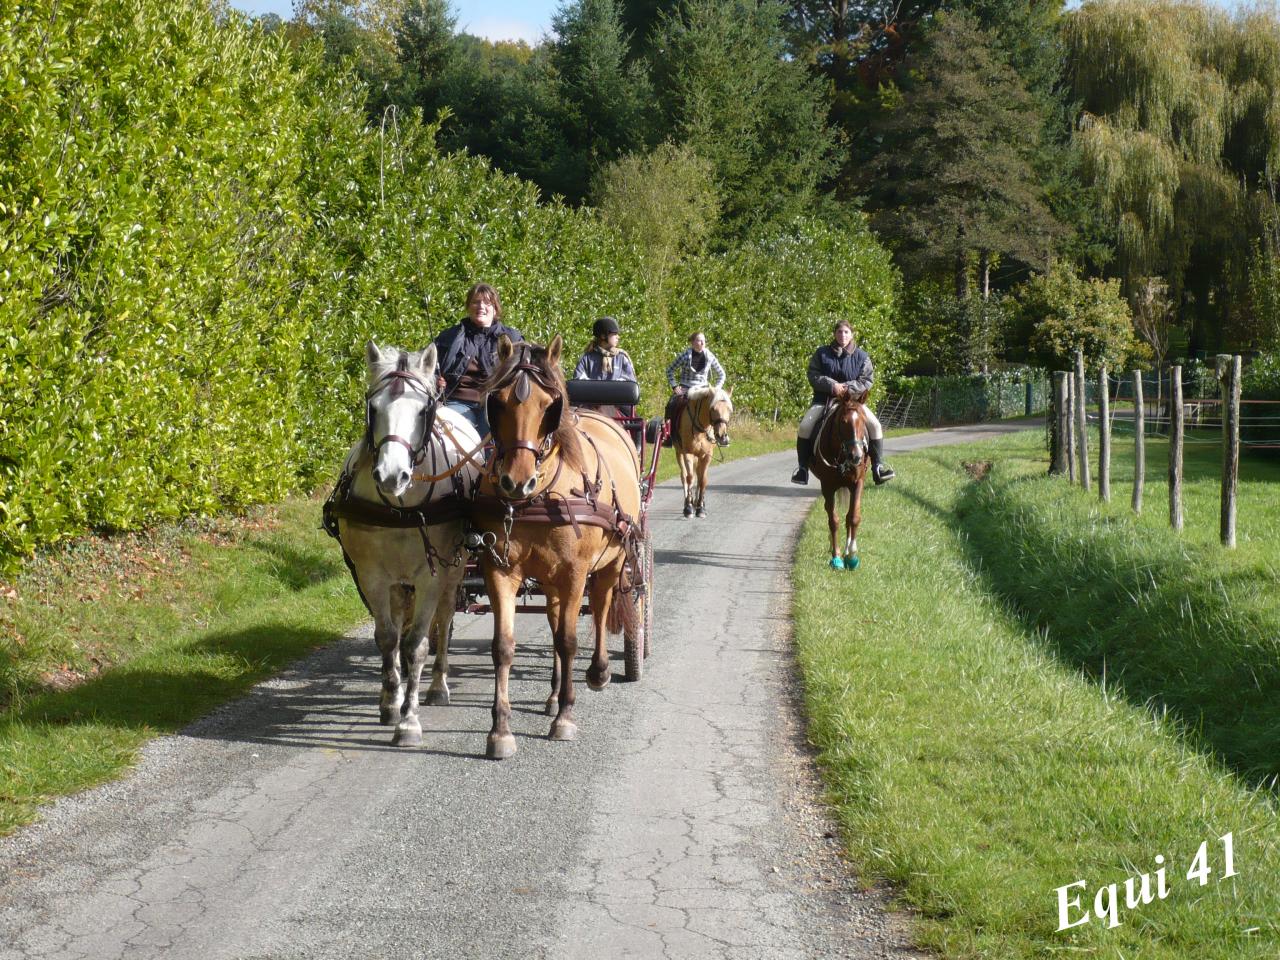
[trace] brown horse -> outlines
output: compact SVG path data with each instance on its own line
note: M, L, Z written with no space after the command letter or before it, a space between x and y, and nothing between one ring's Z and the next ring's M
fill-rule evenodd
M683 516L687 519L695 514L699 518L706 518L705 499L708 472L715 446L729 446L729 424L733 410L731 392L708 386L693 389L689 392L686 404L677 416L672 428L672 442L676 452L684 494Z
M863 414L865 393L835 400L817 427L809 469L820 482L828 518L830 537L831 569L856 569L859 564L856 536L861 520L861 502L865 476L869 465L867 428ZM837 494L849 496L845 519L846 536L842 558L837 542L839 523L836 508Z
M639 460L633 441L609 418L587 412L576 414L568 408L566 385L560 370L562 343L559 335L546 347L499 338L498 365L485 385L488 417L495 449L474 504L473 520L488 546L481 561L494 621L495 699L486 755L499 760L517 751L510 727L509 676L515 649L514 622L517 597L526 579L535 580L543 590L555 648L551 693L546 704L547 714L555 713L549 738L568 741L575 737L573 667L580 603L591 573L590 602L595 624L595 650L585 678L593 689L602 689L610 680L605 618L614 626L634 615L630 598L617 588L629 550L634 556L639 530L634 524L640 513Z

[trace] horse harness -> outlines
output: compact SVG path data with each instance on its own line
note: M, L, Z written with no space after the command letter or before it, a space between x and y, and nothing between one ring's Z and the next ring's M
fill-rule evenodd
M838 422L840 406L833 396L827 403L814 434L813 456L825 465L841 475L851 473L856 467L853 455L854 444L863 445L865 454L865 441L858 441L855 426L854 437L840 443L840 463L830 463L822 452L824 436L834 431L834 425Z
M450 558L446 559L433 546L428 535L429 526L465 519L468 515L468 497L458 470L465 460L437 477L432 477L424 501L414 507L396 506L377 490L382 503L356 498L352 492L358 464L364 456L350 457L322 510L322 528L340 544L345 562L367 607L368 603L360 589L354 566L341 540L339 520L392 529L418 529L432 576L436 576L436 565L455 566L461 562L461 541ZM388 372L366 391L366 426L363 455L374 459L383 446L391 442L401 443L409 453L412 468L421 465L430 451L434 466L436 440L445 449L445 441L439 431L441 425L436 420L436 403L434 394L421 376L409 370L407 353L401 352L396 368ZM389 389L393 398L402 395L407 386L417 389L430 400L421 413L422 439L416 449L408 440L390 433L375 444L373 437L374 423L373 398L384 389ZM453 490L441 497L432 500L437 481L448 478Z
M494 436L495 454L491 462L494 474L508 451L523 449L533 452L536 470L554 456L556 469L542 491L523 498L513 499L490 494L478 495L472 501L472 516L501 517L504 535L502 556L495 551L496 537L486 533L484 543L497 566L508 566L512 525L516 522L525 522L570 525L580 540L582 525L598 527L618 538L628 552L633 552L639 532L634 519L619 507L616 483L609 475L610 503L601 500L605 478L601 475L606 463L594 440L574 423L579 438L591 446L597 460L594 481L581 472L581 488L571 487L568 496L553 491L564 467L563 457L556 456L559 448L554 441L554 426L547 429L540 444L520 439L505 449ZM560 423L565 397L558 385L529 359L530 345L521 343L514 345L523 355L512 371L516 399L523 403L531 393L530 378L554 398L544 417L544 427ZM491 403L496 390L511 381L505 379L491 390L487 403ZM611 424L607 417L598 418Z

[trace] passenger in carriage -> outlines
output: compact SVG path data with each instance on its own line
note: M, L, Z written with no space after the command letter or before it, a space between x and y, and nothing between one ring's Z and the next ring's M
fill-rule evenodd
M524 339L519 331L501 322L502 308L497 291L487 283L476 283L469 289L466 299L467 317L441 332L434 340L438 353L437 382L444 405L457 411L468 418L483 439L489 432L481 387L496 366L498 338L505 333L514 343Z
M808 463L812 456L814 431L828 402L851 394L855 396L864 394L871 388L874 378L873 364L867 352L856 345L854 331L847 321L839 320L833 326L831 343L821 347L812 355L806 373L814 392L810 407L800 422L797 439L798 468L791 477L792 482L803 485L808 483ZM877 486L894 478L895 473L883 459L883 429L871 408L864 407L869 439L869 453L872 463L872 476Z
M664 416L666 420L673 421L677 415L689 390L706 386L721 387L725 380L725 371L715 356L706 346L706 336L701 332L696 332L689 337L690 346L677 356L667 369L667 379L673 392L667 403Z
M593 326L593 341L578 362L573 379L637 381L637 377L630 356L619 346L620 328L615 318L607 316L598 319Z

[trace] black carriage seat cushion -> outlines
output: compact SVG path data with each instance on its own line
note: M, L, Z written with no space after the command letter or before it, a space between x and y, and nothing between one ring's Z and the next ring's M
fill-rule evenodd
M633 381L615 381L575 379L567 381L568 395L570 404L630 406L638 403L640 398L639 384Z

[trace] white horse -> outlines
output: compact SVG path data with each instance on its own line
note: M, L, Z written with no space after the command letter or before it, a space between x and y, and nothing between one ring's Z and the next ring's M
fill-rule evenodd
M326 527L338 537L362 598L375 620L375 640L382 655L381 723L397 725L392 743L403 746L418 746L422 739L418 707L420 676L428 653L427 634L436 653L426 701L435 706L448 704L448 647L457 592L463 575L464 513L478 477L480 439L470 422L454 411L437 407L436 346L412 354L393 348L383 349L370 340L367 346L366 436L349 451L339 483L326 507Z

